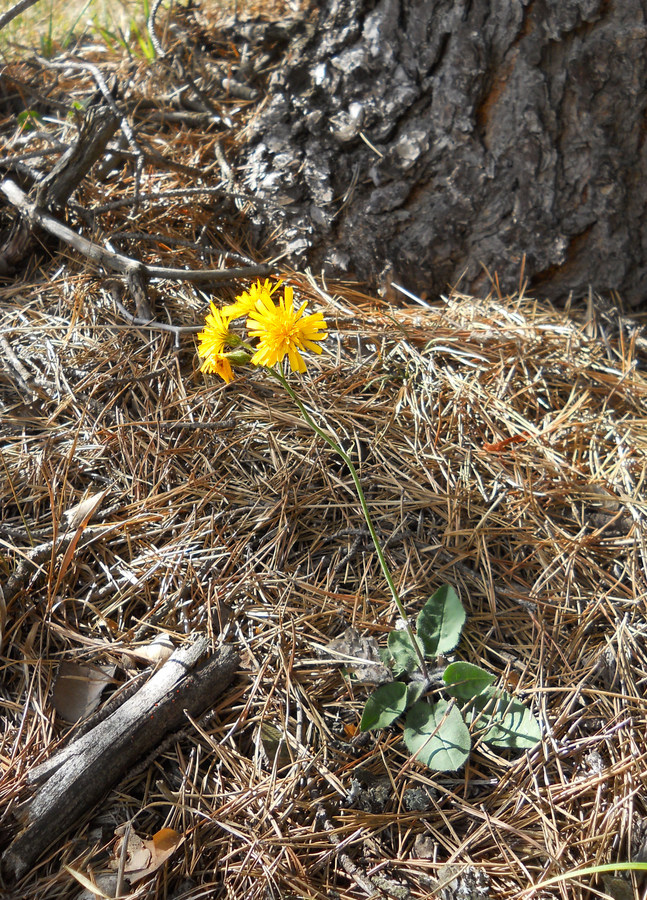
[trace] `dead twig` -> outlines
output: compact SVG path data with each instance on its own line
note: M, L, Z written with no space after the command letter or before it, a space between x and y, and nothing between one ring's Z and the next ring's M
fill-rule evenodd
M198 333L204 329L204 325L190 326L178 326L132 315L125 308L117 298L113 292L113 300L118 311L128 323L136 327L145 328L154 331L170 333L174 335L174 347L180 348L180 336L183 334L194 334Z
M162 0L154 0L154 1L151 7L147 23L147 29L152 43L158 58L161 59L165 57L165 52L157 36L155 28L155 20L161 4Z
M18 0L20 1L6 11L0 18L0 32L18 15L35 5L40 0Z
M204 284L222 284L244 278L252 278L267 275L272 271L272 266L264 265L225 269L191 270L178 269L147 265L139 261L107 249L86 239L28 200L27 195L11 180L6 179L0 185L0 190L14 206L22 212L31 224L35 225L68 244L84 256L112 271L116 271L126 275L137 273L145 277Z

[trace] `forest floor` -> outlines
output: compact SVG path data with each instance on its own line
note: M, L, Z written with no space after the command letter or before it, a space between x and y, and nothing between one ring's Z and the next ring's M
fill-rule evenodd
M345 633L383 645L399 617L366 530L349 472L300 416L292 400L261 368L237 369L232 384L201 372L196 339L210 305L229 302L255 279L243 274L221 285L174 277L151 278L135 304L123 279L43 231L14 272L0 275L0 664L0 845L5 849L24 825L30 772L76 732L65 718L65 681L99 681L98 703L142 672L161 636L177 648L205 635L213 647L230 643L240 655L240 669L206 716L190 719L65 834L52 833L49 852L8 890L21 899L113 896L119 830L130 823L132 839L174 833L172 851L121 896L192 898L482 898L644 896L636 875L572 877L577 868L640 858L647 829L647 677L646 410L645 343L635 326L600 311L597 302L566 312L523 292L475 298L454 290L432 304L398 291L382 299L356 283L327 283L316 273L291 271L255 240L254 201L227 160L262 98L262 71L248 95L234 87L243 52L230 38L231 14L161 10L157 30L166 47L183 47L182 68L158 58L132 34L124 42L96 32L44 56L5 49L0 97L1 177L28 191L78 135L74 110L118 78L123 130L110 161L94 167L56 217L96 244L150 265L189 271L266 265L329 323L323 354L307 356L308 372L289 381L320 424L327 420L355 459L387 561L411 617L442 584L454 585L468 614L456 657L486 668L542 722L542 742L525 752L495 751L477 738L467 765L455 773L433 773L406 753L400 724L362 734L358 724L370 687L334 658L329 645ZM2 194L0 228L9 231L18 213Z

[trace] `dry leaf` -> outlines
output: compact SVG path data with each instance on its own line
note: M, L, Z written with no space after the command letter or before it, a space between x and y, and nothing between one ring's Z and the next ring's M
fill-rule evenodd
M357 734L358 730L358 726L353 723L344 723L343 726L344 732L347 740L352 740Z
M128 842L126 852L124 872L130 873L146 869L150 864L152 858L152 854L149 848L145 844L144 840L131 830L128 838ZM115 847L116 861L119 861L123 852L123 842L124 838L122 834L116 843Z
M163 828L154 834L152 840L157 854L166 854L165 858L177 848L184 837L175 830L170 828Z
M361 636L356 629L349 627L343 633L325 646L325 652L344 665L353 673L360 682L370 684L380 684L393 680L392 672L380 659L378 644L374 638Z
M153 873L162 866L183 841L184 837L174 829L163 828L150 839L143 839L131 831L128 840L124 870L124 877L131 885ZM110 861L113 868L118 868L122 852L124 825L115 831L120 835L115 845L114 852L114 859Z
M78 544L84 529L102 501L108 490L107 488L102 491L89 496L79 503L72 507L63 514L63 520L68 526L69 531L73 536L63 555L52 593L56 594L76 552Z
M260 737L264 752L270 764L274 765L275 761L279 770L287 766L291 765L292 761L289 750L286 743L284 732L272 724L264 721L260 725Z
M70 529L74 529L83 523L87 523L97 510L108 491L108 487L102 491L91 494L64 512L62 516L63 520Z
M128 651L137 659L155 665L163 664L170 656L175 648L168 634L162 633L156 636L150 643L134 648Z
M101 694L106 686L111 683L116 667L113 665L100 667L69 662L61 662L53 691L52 703L57 713L66 721L72 723L89 716L99 705Z

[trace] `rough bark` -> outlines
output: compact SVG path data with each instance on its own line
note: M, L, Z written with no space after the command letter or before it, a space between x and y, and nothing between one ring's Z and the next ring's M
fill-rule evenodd
M251 140L238 159L249 187L259 195L279 202L282 210L260 224L275 233L277 215L282 215L290 262L338 274L349 273L377 284L395 279L425 296L435 296L460 279L464 288L477 294L496 272L504 290L518 286L524 256L526 278L546 296L558 297L587 292L589 284L602 293L616 289L634 306L647 294L647 267L645 109L647 102L647 2L641 0L414 0L331 0L314 11L298 37L290 33L283 60L271 77L269 95L253 124ZM255 46L263 43L263 28L238 25L238 36Z

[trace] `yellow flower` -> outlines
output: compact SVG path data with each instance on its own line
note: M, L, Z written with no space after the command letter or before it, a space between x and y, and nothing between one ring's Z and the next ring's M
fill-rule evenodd
M201 367L201 371L208 373L213 373L219 375L228 385L234 378L233 370L229 361L226 357L218 355L214 355L204 362Z
M256 307L247 320L247 327L251 338L260 338L255 353L251 360L253 364L270 367L282 360L287 354L292 371L305 372L307 367L299 351L310 350L320 354L322 349L316 342L324 340L327 336L327 328L322 313L302 315L306 305L305 301L296 311L293 304L293 288L286 285L283 298L276 307L269 293L264 291L256 303Z
M199 355L204 358L200 368L202 372L219 374L227 383L233 380L233 372L229 360L224 356L227 344L232 343L232 336L229 331L229 317L225 316L211 303L211 312L207 315L204 330L198 334L199 345L198 349Z
M259 299L264 296L269 296L283 283L279 280L272 288L269 278L263 283L258 279L256 283L251 286L249 290L237 296L235 303L223 307L222 312L232 320L238 318L248 315L254 310Z

